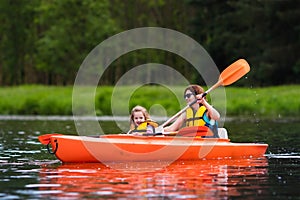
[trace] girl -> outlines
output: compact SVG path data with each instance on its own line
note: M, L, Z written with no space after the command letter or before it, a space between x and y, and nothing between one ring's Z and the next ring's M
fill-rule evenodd
M145 134L154 134L155 132L155 127L159 126L158 125L158 124L150 119L150 116L145 108L141 106L137 105L132 109L130 117L130 131L127 133L130 134L142 135Z

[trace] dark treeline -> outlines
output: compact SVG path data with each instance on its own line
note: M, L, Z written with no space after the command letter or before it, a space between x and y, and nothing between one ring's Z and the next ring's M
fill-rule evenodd
M84 59L94 47L109 37L120 32L134 28L151 26L168 28L179 31L193 38L206 49L221 71L237 58L246 58L253 68L247 79L253 86L261 86L300 83L300 53L300 0L251 0L237 1L205 0L104 0L98 1L86 0L2 0L0 3L0 85L36 84L59 85L70 85L74 82L77 71ZM123 56L115 61L102 76L101 83L109 85L113 84L127 71L134 66L150 62L162 63L173 67L182 73L192 82L199 82L200 78L191 73L191 66L183 59L164 51L150 49L133 52Z

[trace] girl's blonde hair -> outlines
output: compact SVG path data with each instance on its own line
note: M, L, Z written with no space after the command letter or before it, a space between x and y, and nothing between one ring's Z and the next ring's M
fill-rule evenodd
M150 116L146 108L145 108L142 106L138 105L136 106L133 108L132 108L130 116L130 130L132 130L136 128L135 126L134 119L134 113L137 112L142 112L145 118L145 121L150 119Z

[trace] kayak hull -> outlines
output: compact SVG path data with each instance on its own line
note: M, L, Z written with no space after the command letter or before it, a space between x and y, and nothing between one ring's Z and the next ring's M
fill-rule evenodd
M264 156L265 153L268 146L267 144L249 143L233 143L228 140L230 139L211 138L189 137L167 136L135 136L123 134L117 135L105 135L98 137L57 135L50 136L50 143L52 147L52 151L59 160L66 163L84 162L88 163L100 162L102 163L117 162L150 161L165 161L188 160L211 159L229 159L236 158L259 157Z

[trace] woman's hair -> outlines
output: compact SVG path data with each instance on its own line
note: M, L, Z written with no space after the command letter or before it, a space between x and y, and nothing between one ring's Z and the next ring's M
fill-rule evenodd
M133 120L134 116L134 113L137 112L142 112L145 118L145 120L149 120L150 118L150 116L146 108L143 107L139 105L135 106L134 108L132 108L130 116L130 128L132 131L135 127L134 118Z
M190 90L194 95L198 95L199 94L204 93L204 90L201 86L197 85L190 85L185 89L184 94L185 94L187 90Z

